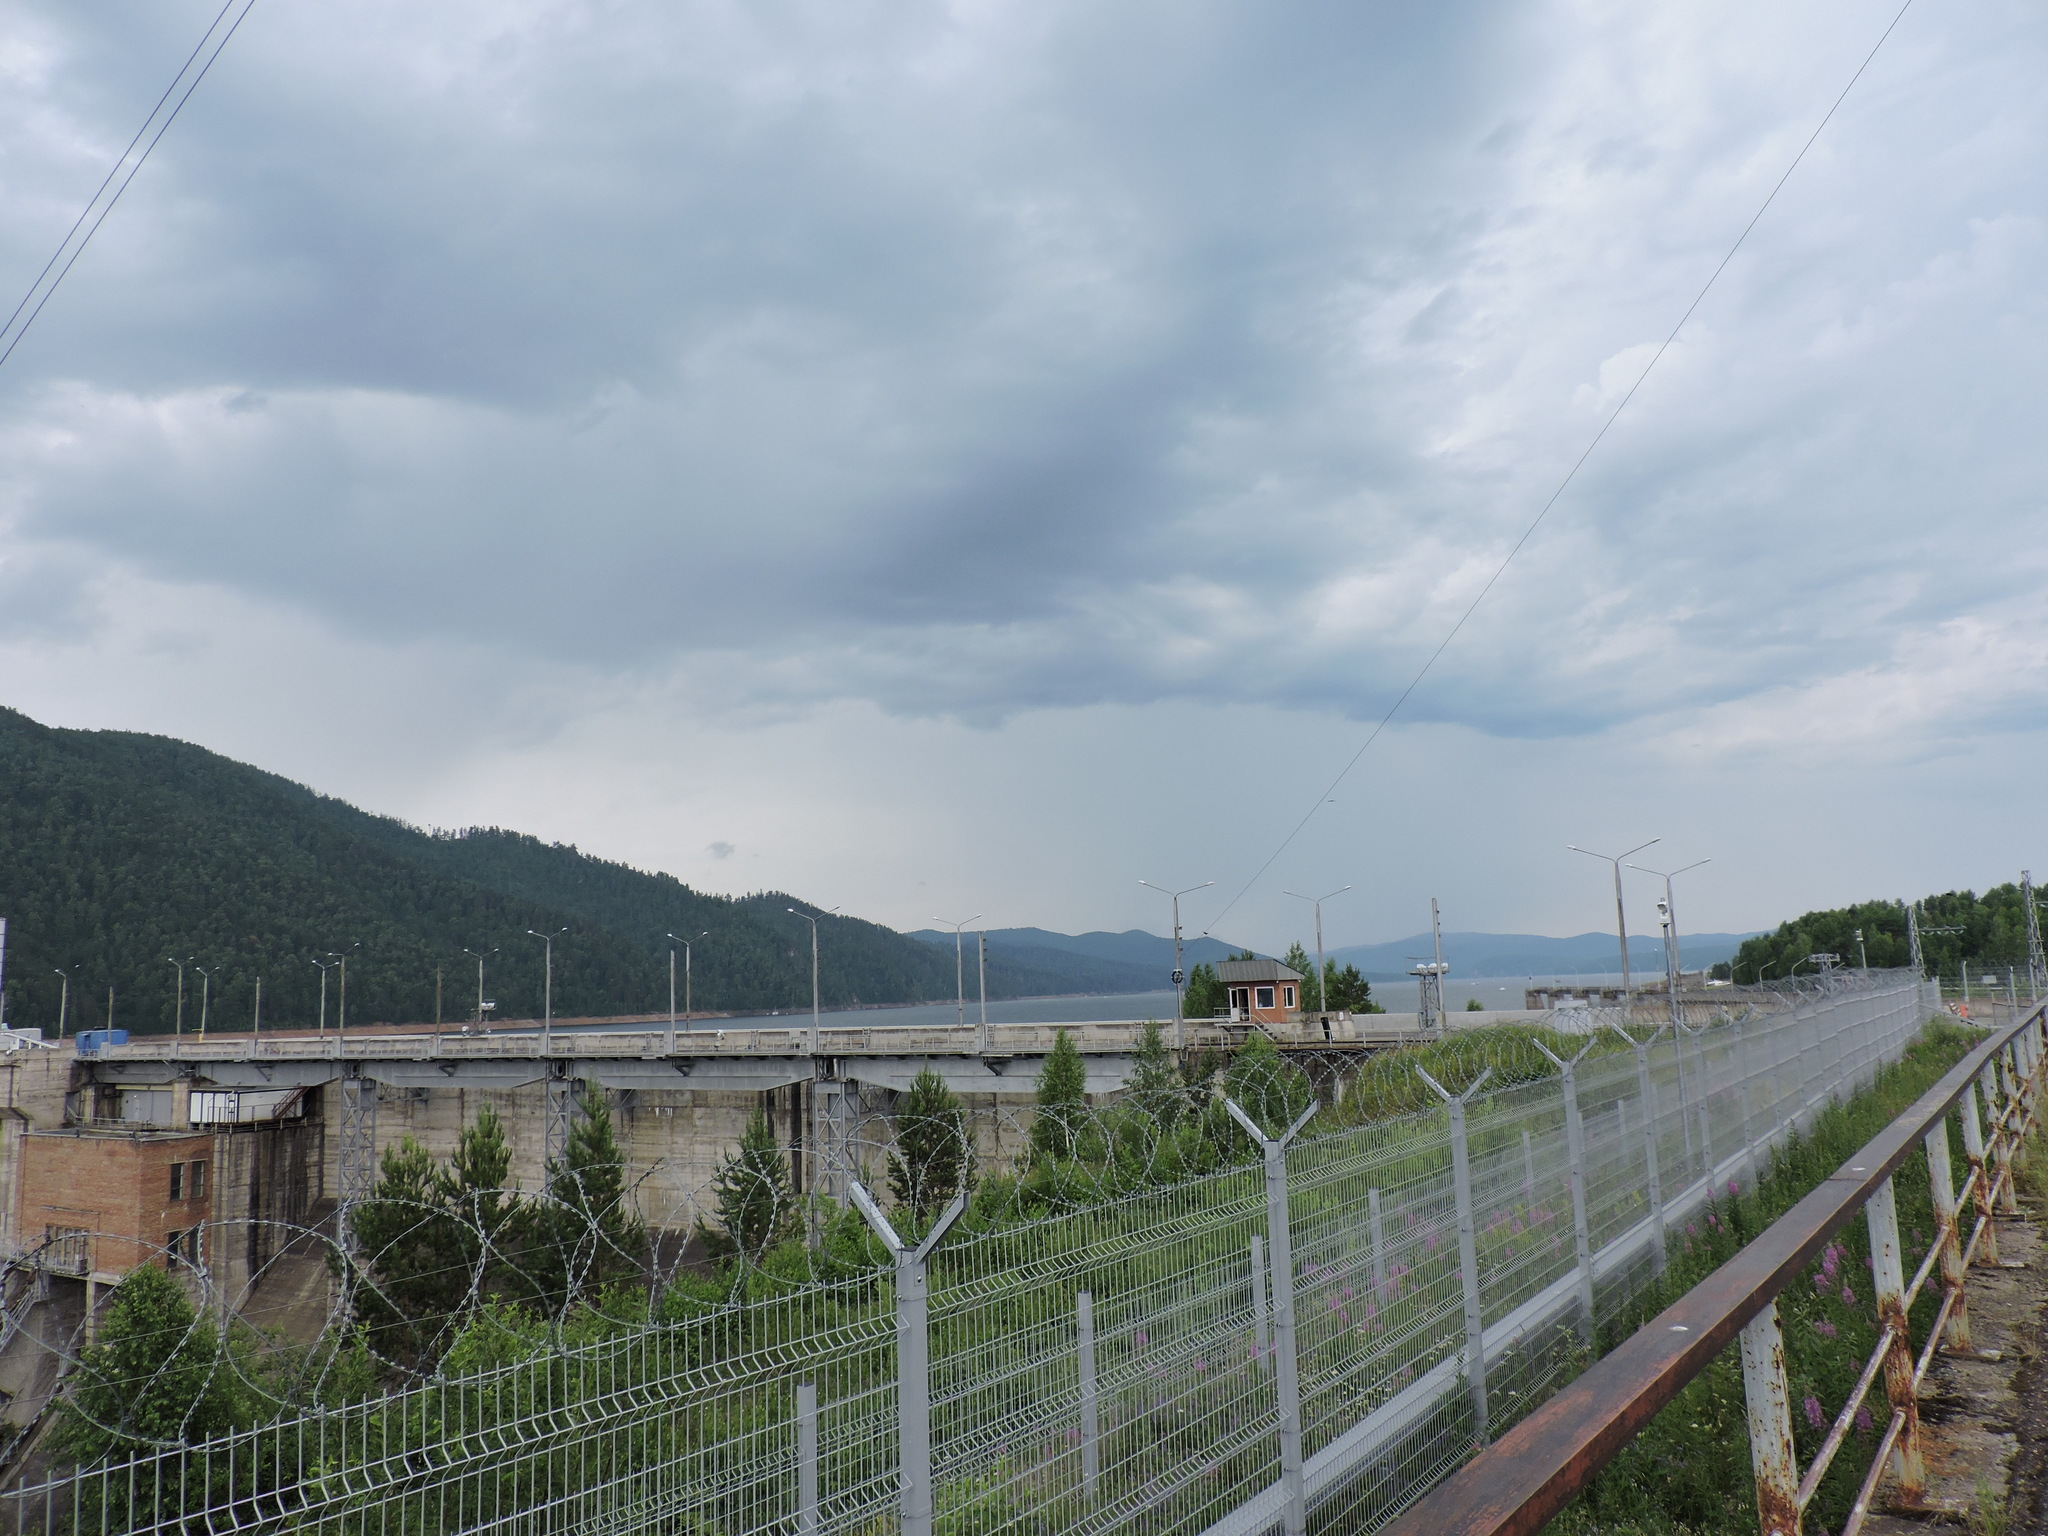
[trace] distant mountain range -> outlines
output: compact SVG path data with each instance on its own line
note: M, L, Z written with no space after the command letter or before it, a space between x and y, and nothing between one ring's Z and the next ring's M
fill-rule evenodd
M0 708L0 917L8 918L5 1019L52 1028L63 1005L72 1029L107 1022L138 1031L169 1031L179 1019L177 961L184 965L183 1027L248 1028L260 977L265 1027L304 1027L340 1019L344 975L349 1023L469 1018L477 1000L477 951L485 955L484 989L501 1018L538 1016L543 1004L544 945L529 930L553 934L553 1005L556 1016L658 1014L668 1007L670 932L696 936L691 1000L700 1011L808 1007L811 993L811 933L805 901L776 891L735 898L698 892L675 880L497 827L434 833L374 814L190 744L137 733L54 729ZM881 924L829 915L819 921L822 996L827 1007L951 999L956 981L951 957ZM1130 987L1125 973L1098 975L1074 956L1052 952L1049 970L999 950L987 977L992 998Z
M1032 927L987 930L991 964L999 959L1018 970L1064 978L1057 991L1079 993L1118 993L1159 990L1171 986L1173 940L1136 929L1117 933L1096 930L1074 936ZM1183 951L1185 966L1225 959L1243 949L1209 937L1184 940ZM951 930L923 929L909 935L952 952L956 938ZM969 994L974 993L974 940L970 933L965 951Z
M1621 967L1619 944L1614 933L1589 932L1567 937L1459 932L1443 935L1444 957L1452 975L1469 977L1564 976L1618 973ZM1346 946L1327 953L1341 965L1354 964L1370 980L1390 980L1405 976L1417 960L1433 956L1433 936L1425 933L1381 944ZM1730 959L1748 934L1680 933L1678 946L1681 964L1689 971ZM1636 973L1661 974L1664 966L1662 938L1655 933L1629 936L1630 967Z

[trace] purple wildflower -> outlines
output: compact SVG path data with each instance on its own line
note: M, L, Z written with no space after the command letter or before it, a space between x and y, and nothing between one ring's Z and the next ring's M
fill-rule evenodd
M1859 1433L1870 1433L1873 1427L1870 1413L1866 1406L1859 1406L1855 1419L1855 1426Z
M1728 1182L1727 1187L1728 1195L1732 1198L1737 1196L1739 1192L1739 1187L1737 1181L1731 1178Z
M1815 1321L1813 1325L1814 1331L1821 1336L1829 1339L1836 1338L1838 1331L1837 1326L1830 1320L1824 1318Z
M1841 1292L1841 1299L1845 1305L1853 1306L1857 1303L1854 1291L1845 1283Z
M1825 1422L1825 1416L1819 1400L1813 1394L1808 1394L1804 1400L1803 1406L1806 1417L1811 1427L1820 1428Z

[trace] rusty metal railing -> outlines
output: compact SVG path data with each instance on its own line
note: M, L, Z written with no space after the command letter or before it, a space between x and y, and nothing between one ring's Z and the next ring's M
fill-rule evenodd
M1901 1503L1910 1507L1925 1497L1917 1392L1937 1352L1982 1358L1971 1340L1965 1285L1971 1265L1998 1266L1996 1217L2017 1214L2013 1170L2035 1120L2048 1048L2047 1005L2038 1002L2023 1017L1994 1031L1893 1124L1731 1259L1389 1526L1389 1536L1521 1536L1538 1531L1726 1346L1739 1340L1762 1536L1801 1536L1804 1512L1866 1401L1881 1383L1891 1416L1840 1536L1856 1536L1889 1469ZM1880 1338L1858 1382L1803 1475L1797 1462L1776 1297L1861 1209L1867 1222ZM1891 1179L1918 1143L1926 1150L1939 1233L1908 1284L1904 1272ZM1923 1286L1938 1274L1942 1303L1922 1345L1914 1351L1909 1318ZM1949 1127L1950 1115L1958 1116L1969 1171L1959 1191L1954 1184ZM1977 1217L1964 1234L1964 1213L1974 1206Z

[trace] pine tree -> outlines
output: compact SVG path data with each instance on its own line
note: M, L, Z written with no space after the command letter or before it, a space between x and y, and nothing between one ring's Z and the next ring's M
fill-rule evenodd
M737 1153L723 1162L713 1180L717 1227L700 1224L700 1230L715 1257L735 1255L754 1264L790 1233L793 1213L788 1164L765 1115L757 1108L746 1126Z
M1057 1030L1054 1047L1046 1059L1037 1083L1037 1111L1030 1130L1030 1142L1036 1160L1066 1161L1074 1156L1076 1143L1088 1114L1085 1065L1066 1030Z
M451 1205L457 1220L457 1237L471 1284L480 1292L501 1289L512 1257L505 1250L520 1227L521 1210L518 1196L507 1189L512 1157L497 1110L486 1103L470 1126L464 1129L451 1162Z
M953 1198L971 1187L973 1148L961 1102L935 1073L926 1068L917 1074L899 1108L895 1122L895 1149L888 1161L889 1186L897 1205L909 1211L914 1222L920 1224L937 1215Z
M1208 1019L1227 1005L1226 993L1212 964L1199 963L1190 970L1183 991L1183 1017L1190 1020Z
M606 1095L597 1085L585 1083L563 1159L547 1166L549 1203L538 1225L543 1237L533 1265L546 1302L553 1305L594 1296L607 1282L640 1268L645 1233L631 1211L625 1192L626 1160L616 1140Z
M1135 1060L1134 1070L1127 1087L1130 1102L1161 1128L1169 1128L1178 1122L1187 1105L1186 1086L1164 1043L1163 1033L1157 1020L1147 1020Z
M1297 1005L1305 1011L1317 1006L1315 983L1315 967L1299 940L1292 942L1282 962L1302 978Z
M449 1209L453 1184L431 1154L408 1135L382 1151L379 1177L369 1197L348 1211L352 1250L345 1263L352 1272L352 1304L358 1324L366 1330L376 1350L388 1358L421 1359L431 1355L449 1317L460 1309L471 1283L458 1222Z

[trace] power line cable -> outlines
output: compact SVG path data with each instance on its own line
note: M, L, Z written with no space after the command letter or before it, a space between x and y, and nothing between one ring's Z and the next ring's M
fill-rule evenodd
M4 365L201 82L257 0L227 0L68 232L0 330L5 349L0 351L0 365ZM166 116L163 109L175 93L178 97ZM195 73L193 67L203 52L207 55ZM135 147L149 137L138 156ZM219 34L210 52L206 47ZM230 12L236 13L222 30ZM163 117L152 136L149 131Z
M1905 0L1785 170L1649 361L1478 593L1373 728L1368 737L1269 856L1203 931L1206 935L1243 899L1294 841L1378 739L1533 536L1711 290L1914 2Z

